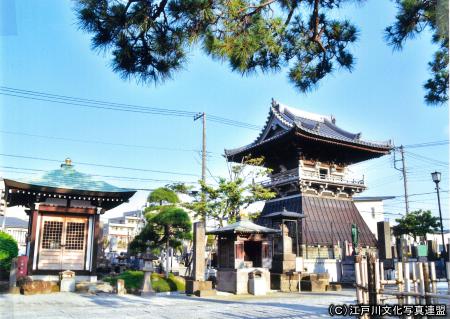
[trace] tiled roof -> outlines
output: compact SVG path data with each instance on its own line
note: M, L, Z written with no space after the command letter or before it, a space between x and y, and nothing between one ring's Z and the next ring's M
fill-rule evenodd
M351 200L340 199L312 196L299 195L286 198L271 200L266 202L260 217L262 217L281 210L285 207L288 210L306 215L300 222L303 236L303 244L312 245L328 245L335 244L339 241L341 246L346 239L350 243L352 242L351 233L351 225L356 224L360 231L360 245L365 246L376 247L376 239L365 222L354 204ZM261 223L266 224L265 218L261 218Z
M375 148L390 150L392 146L390 141L382 142L374 142L361 139L361 133L351 133L337 126L334 116L325 116L311 113L289 107L275 101L273 101L265 126L256 140L252 143L236 149L225 150L226 156L232 156L241 152L262 144L266 143L271 140L276 139L289 132L294 130L307 133L310 135L327 139L331 141L338 141ZM276 134L267 139L265 138L274 120L275 120L283 127L284 131Z
M125 192L132 192L134 190L117 187L103 181L96 180L92 175L82 173L76 170L69 159L66 164L62 164L60 168L46 173L38 179L22 180L16 180L19 182L42 187L50 187L54 188L86 191L101 192L112 192L116 193Z
M28 221L14 217L8 217L7 215L5 222L5 227L8 228L20 228L27 229L28 227ZM5 216L0 216L0 225L2 225L4 217Z

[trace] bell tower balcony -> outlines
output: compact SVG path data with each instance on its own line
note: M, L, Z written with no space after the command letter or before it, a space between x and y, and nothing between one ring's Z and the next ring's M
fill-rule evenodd
M319 170L312 171L296 168L277 173L271 174L268 179L262 181L261 183L263 186L277 190L286 189L289 185L294 186L302 192L319 195L324 195L344 197L350 197L355 193L359 193L366 189L364 180L364 176L360 177L350 177L342 173L330 173Z

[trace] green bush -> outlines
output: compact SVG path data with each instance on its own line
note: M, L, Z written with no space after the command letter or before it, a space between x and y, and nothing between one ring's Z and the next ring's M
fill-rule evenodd
M5 271L9 272L10 270L11 264L11 260L16 257L18 256L18 246L16 241L12 236L7 233L0 231L0 271Z
M168 278L164 278L166 276L154 273L152 275L152 287L155 292L159 292L180 291L185 291L185 284L183 280L181 278L177 277L171 273Z
M156 273L152 273L151 278L152 282L152 286L155 292L185 291L185 285L184 280L171 274L166 278L162 275ZM125 285L126 289L130 291L142 289L144 274L142 271L132 271L128 270L117 276L113 277L105 277L103 280L112 284L112 285L116 285L118 279L122 279L125 281Z
M125 283L125 288L129 290L138 289L142 287L144 275L142 271L134 271L128 270L115 277L105 277L103 280L112 284L112 285L116 285L118 279L123 279Z

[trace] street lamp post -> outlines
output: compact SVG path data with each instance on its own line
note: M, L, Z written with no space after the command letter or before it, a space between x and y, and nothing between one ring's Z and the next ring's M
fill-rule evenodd
M438 205L440 222L441 233L443 246L443 250L444 262L445 264L445 257L447 256L445 240L444 239L443 225L441 209L440 198L439 187L439 183L441 179L441 173L436 171L432 173L431 172L433 182L436 184L437 197L438 201Z

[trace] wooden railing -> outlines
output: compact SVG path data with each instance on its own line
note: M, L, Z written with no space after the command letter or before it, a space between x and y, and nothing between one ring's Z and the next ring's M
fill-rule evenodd
M303 171L300 176L298 168L293 169L271 175L269 179L262 181L261 184L266 187L271 187L290 183L297 182L302 179L307 180L311 180L324 182L354 185L364 185L364 177L361 179L350 179L340 176L325 174L321 174L314 172L307 172Z
M317 180L321 181L338 183L359 185L364 185L364 177L360 178L345 178L342 176L325 174L321 174L314 172L309 172L303 171L300 177L300 179L311 180Z
M278 173L270 175L270 179L265 180L260 183L264 186L268 187L291 183L292 182L299 181L298 168L294 168L296 169L293 169Z

